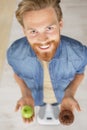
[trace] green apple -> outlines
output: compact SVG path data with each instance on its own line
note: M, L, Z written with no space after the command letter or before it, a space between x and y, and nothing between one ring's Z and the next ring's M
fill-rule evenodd
M32 107L27 105L26 105L22 107L21 112L23 118L31 118L34 112L33 111Z

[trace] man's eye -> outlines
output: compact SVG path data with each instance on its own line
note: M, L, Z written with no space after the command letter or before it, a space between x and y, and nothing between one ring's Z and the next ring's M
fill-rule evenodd
M31 30L29 33L30 36L35 36L39 33L35 30Z
M49 27L48 26L47 31L51 31L55 28L53 27Z
M38 33L34 30L33 30L29 33L33 34Z
M48 30L51 30L52 28L53 27L48 27Z

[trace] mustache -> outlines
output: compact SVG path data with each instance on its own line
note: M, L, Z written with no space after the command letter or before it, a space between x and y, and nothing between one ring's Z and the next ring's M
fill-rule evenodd
M55 42L55 40L50 41L45 43L34 43L34 46L38 46L45 45L54 44Z

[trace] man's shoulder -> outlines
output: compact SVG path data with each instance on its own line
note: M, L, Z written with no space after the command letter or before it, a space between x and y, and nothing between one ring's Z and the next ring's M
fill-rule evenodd
M83 46L81 42L80 41L70 37L62 35L61 38L61 42L65 44L67 46L75 47L78 46Z
M62 36L61 39L61 43L62 41L63 47L61 48L65 48L61 51L65 50L67 55L70 57L68 58L74 59L78 59L78 58L82 59L84 56L85 50L87 50L87 47L81 43L81 42L77 40L66 36Z
M61 36L61 40L62 44L65 48L70 49L74 51L78 51L79 52L80 50L81 52L84 46L81 42L73 38L65 36Z
M19 59L23 58L27 55L28 55L30 47L29 43L28 42L26 37L21 37L23 38L18 39L12 43L10 47L8 48L7 52L7 56L10 57L15 58L19 58Z

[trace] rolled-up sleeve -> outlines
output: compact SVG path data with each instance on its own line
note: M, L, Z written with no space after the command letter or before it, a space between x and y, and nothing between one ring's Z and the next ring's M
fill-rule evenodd
M84 46L84 63L82 64L87 65L87 46Z
M15 60L13 54L13 50L12 46L10 46L7 51L7 60L8 64L12 67L12 69L14 72L15 73L19 76L20 75L18 71L16 66L15 65Z
M83 46L81 52L80 51L81 55L80 53L82 60L80 67L77 71L78 74L84 73L86 65L87 65L87 46Z

